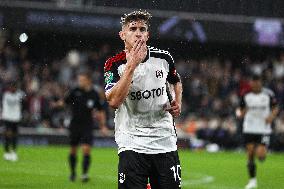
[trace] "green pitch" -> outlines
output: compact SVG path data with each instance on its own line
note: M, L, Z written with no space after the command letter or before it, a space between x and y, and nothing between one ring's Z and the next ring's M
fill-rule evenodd
M1 156L0 163L0 189L76 189L117 189L117 163L118 159L116 149L111 149L99 148L93 149L92 156L92 162L90 174L92 180L88 183L82 184L79 179L74 183L70 183L68 180L69 171L67 161L68 147L27 147L21 146L18 151L19 157L19 162L9 162L2 160L3 152L1 148L0 152ZM244 153L230 152L223 152L212 154L201 152L179 151L182 167L183 189L242 189L247 182L246 161ZM284 154L274 154L269 154L266 163L257 163L259 189L284 189ZM81 170L81 164L77 165L79 177Z

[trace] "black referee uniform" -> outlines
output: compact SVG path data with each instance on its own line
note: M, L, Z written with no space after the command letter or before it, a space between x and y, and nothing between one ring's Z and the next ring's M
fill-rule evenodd
M73 146L77 146L79 143L92 145L92 141L93 119L92 113L93 109L102 110L102 106L98 93L92 88L91 90L87 91L84 90L79 88L74 88L76 89L71 90L69 94L67 95L65 99L65 103L69 105L71 107L72 117L69 129L70 129L70 145Z

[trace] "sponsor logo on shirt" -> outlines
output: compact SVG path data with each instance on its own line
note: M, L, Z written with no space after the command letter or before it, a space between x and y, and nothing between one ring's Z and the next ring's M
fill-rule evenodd
M140 91L132 92L130 93L131 97L131 100L137 100L146 99L159 97L164 94L165 87L161 87L163 88L159 88L148 90Z

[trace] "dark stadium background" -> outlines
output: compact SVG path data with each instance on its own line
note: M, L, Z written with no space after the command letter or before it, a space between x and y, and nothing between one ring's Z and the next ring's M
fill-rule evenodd
M177 120L178 142L179 148L192 149L203 149L209 144L215 143L222 149L231 149L238 150L242 147L240 120L236 119L235 114L240 98L249 88L248 78L253 73L262 74L265 86L274 89L281 111L275 123L270 148L274 152L284 150L284 10L284 1L278 0L260 0L256 1L244 0L234 0L230 1L222 0L201 0L195 1L189 0L137 1L69 0L0 0L0 96L9 81L17 79L18 83L28 96L28 100L21 129L20 144L33 145L59 145L68 143L67 132L68 122L71 118L66 110L52 108L50 104L54 99L62 98L67 90L74 85L75 75L80 69L90 69L93 73L94 85L104 99L103 78L103 67L106 59L124 48L118 34L120 27L120 17L123 13L138 9L147 10L152 13L153 17L150 30L151 38L149 45L170 51L175 60L177 69L182 78L184 90L182 116ZM107 125L111 131L110 136L102 137L98 131L98 125L94 125L95 138L94 147L116 147L113 135L114 124L113 119L114 113L105 102L108 120ZM0 125L0 134L4 128Z

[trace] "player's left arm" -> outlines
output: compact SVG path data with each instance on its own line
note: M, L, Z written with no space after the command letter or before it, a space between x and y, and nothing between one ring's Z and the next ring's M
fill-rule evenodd
M176 82L178 83L174 84L174 88L175 98L171 103L171 108L170 112L174 117L178 117L179 116L181 112L182 100L182 83L180 82Z
M174 61L171 55L169 53L169 59L168 57L167 61L169 65L169 72L167 78L167 82L168 82L173 85L175 96L174 94L175 99L174 99L170 102L171 106L171 107L165 110L169 111L174 117L178 117L179 116L181 112L182 100L182 92L183 90L180 76L179 75L176 70L175 66Z
M266 119L266 123L269 124L271 124L277 116L279 112L279 109L276 98L275 98L274 94L270 96L270 103L271 111L269 115Z
M241 95L239 107L236 109L235 113L237 118L239 119L243 119L247 111L247 107L245 99L245 95L243 95L242 97Z

